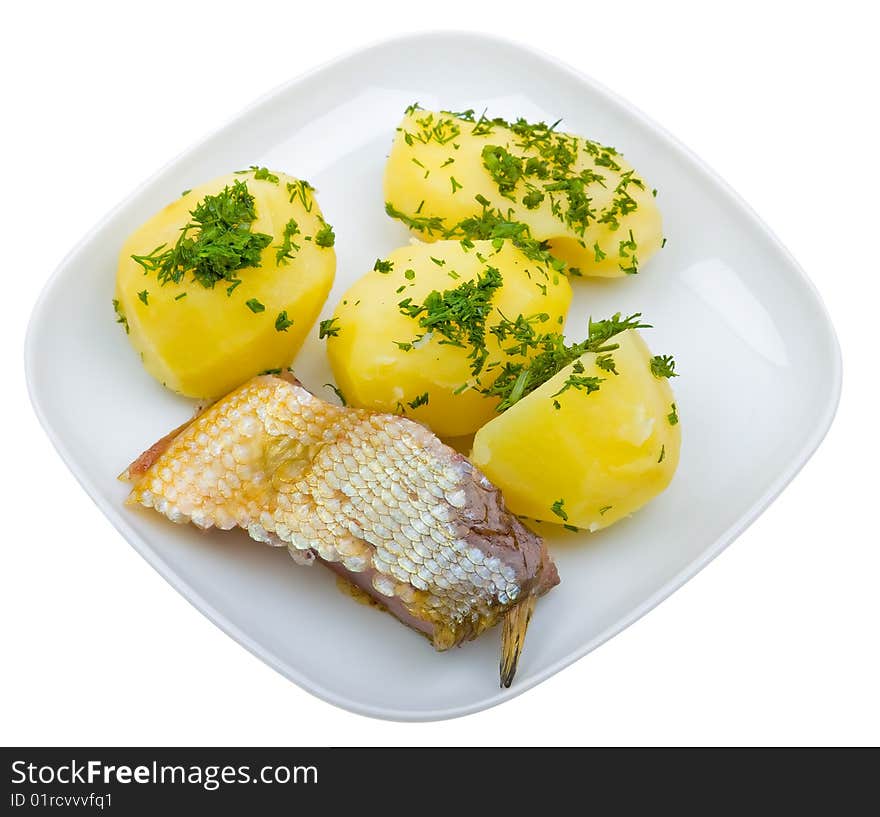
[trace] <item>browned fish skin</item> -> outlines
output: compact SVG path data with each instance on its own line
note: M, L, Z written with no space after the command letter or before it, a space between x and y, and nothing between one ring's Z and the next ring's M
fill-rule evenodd
M173 521L226 529L240 526L258 541L287 546L297 562L308 563L316 558L378 600L402 622L424 633L440 651L475 637L521 603L532 607L534 598L558 583L558 574L542 540L506 510L501 494L478 469L421 425L398 416L335 406L320 400L292 379L268 375L255 378L143 453L123 476L135 482L128 501L157 509ZM509 684L529 615L511 618L522 623L505 657Z

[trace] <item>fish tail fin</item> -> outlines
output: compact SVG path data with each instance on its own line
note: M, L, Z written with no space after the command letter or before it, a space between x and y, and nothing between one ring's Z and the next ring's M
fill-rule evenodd
M526 633L535 607L536 599L535 595L530 595L507 611L502 621L502 651L500 665L500 682L502 687L506 688L510 687L516 672L518 661L523 648Z

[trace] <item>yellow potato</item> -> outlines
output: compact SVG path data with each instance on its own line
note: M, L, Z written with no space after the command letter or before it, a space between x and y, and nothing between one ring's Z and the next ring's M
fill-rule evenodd
M349 404L381 411L403 413L428 425L437 434L448 437L470 434L494 416L498 401L475 390L492 384L501 362L523 358L506 354L492 330L503 318L539 316L532 322L539 332L560 331L573 295L567 278L547 264L527 257L510 242L479 241L468 247L457 241L443 241L432 244L419 244L398 248L346 291L334 314L327 350L336 381ZM464 297L468 291L490 281L488 269L500 274L501 285L490 289L483 323L486 358L478 375L473 373L481 348L466 337L456 346L443 333L443 325L426 327L419 324L427 313L412 316L406 312L422 306L431 293L451 293L445 301L475 302Z
M495 120L410 108L399 126L386 167L384 183L387 213L404 221L421 239L430 241L440 237L489 237L482 226L462 222L487 211L503 219L527 225L533 239L547 242L552 253L585 275L611 277L633 274L662 245L662 220L650 187L613 148L521 120L511 124Z
M289 365L313 324L332 285L336 267L332 230L326 223L307 183L261 168L219 178L190 191L153 216L127 239L119 256L114 306L147 370L170 389L190 397L211 398L221 396L256 373ZM191 210L206 221L182 233L183 226L196 222ZM177 245L181 235L196 246Z
M618 372L617 376L596 366L596 354L587 354L579 359L585 370L579 376L603 378L595 392L571 387L559 393L577 365L573 363L479 430L475 436L471 459L503 492L510 510L535 519L567 524L596 531L634 512L666 488L678 466L681 430L669 380L651 373L651 353L637 331L629 330L612 339L621 346L611 354Z

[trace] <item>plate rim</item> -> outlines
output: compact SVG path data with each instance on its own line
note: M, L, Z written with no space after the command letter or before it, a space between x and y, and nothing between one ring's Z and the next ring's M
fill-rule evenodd
M439 721L468 715L507 702L536 686L577 661L637 621L689 581L719 555L765 511L802 469L823 441L836 415L842 388L842 356L839 340L828 310L814 283L784 244L758 214L715 170L652 118L596 80L553 55L513 39L474 30L433 29L382 38L329 59L268 90L238 112L190 144L155 171L99 219L63 257L41 289L33 307L25 333L24 350L25 381L31 405L50 442L80 485L120 534L183 598L237 643L300 688L326 702L359 715L400 722ZM147 187L209 141L224 133L265 103L313 76L349 62L403 44L443 40L468 40L495 48L523 52L586 86L606 104L619 109L662 140L668 150L676 152L691 165L749 220L751 228L763 235L784 258L820 314L833 369L827 373L827 396L819 417L793 457L758 498L702 552L641 603L585 643L537 672L529 680L463 705L421 710L372 705L335 691L280 660L242 630L177 574L140 534L129 525L119 508L104 500L99 490L76 460L50 422L38 394L39 383L34 376L37 326L57 280L88 242Z

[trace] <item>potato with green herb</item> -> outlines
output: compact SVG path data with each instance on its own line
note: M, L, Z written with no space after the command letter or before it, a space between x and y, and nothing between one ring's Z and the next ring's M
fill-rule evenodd
M653 356L636 329L641 326L638 314L624 320L618 316L591 324L588 340L568 346L560 339L544 341L529 367L518 370L497 385L508 407L500 416L483 426L475 436L470 460L502 489L509 509L526 517L597 531L634 512L666 488L677 468L681 439L678 412L668 378L675 377L674 362L667 356Z
M470 434L494 416L499 399L487 392L505 364L529 356L517 353L518 341L513 332L558 330L564 321L572 296L570 284L553 260L533 247L520 248L514 241L444 241L400 247L381 260L346 292L331 318L322 323L321 332L327 338L329 359L339 388L349 404L380 411L401 413L426 424L438 435L450 437Z
M653 191L614 148L577 136L556 131L554 125L478 117L471 111L456 114L410 106L397 131L385 170L386 211L426 241L452 237L481 238L507 237L513 230L545 244L551 253L585 276L612 277L635 274L662 243L662 222Z
M217 398L259 372L289 366L314 322L332 285L335 272L334 232L324 219L308 183L268 169L256 168L224 176L189 191L154 215L128 238L119 255L114 308L148 371L171 390L196 398Z

